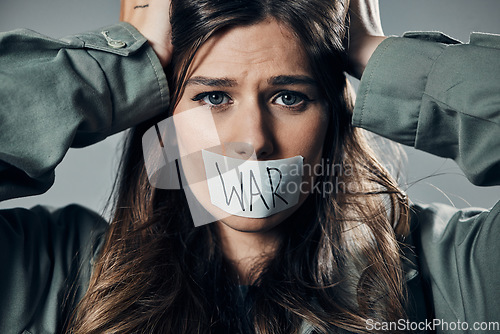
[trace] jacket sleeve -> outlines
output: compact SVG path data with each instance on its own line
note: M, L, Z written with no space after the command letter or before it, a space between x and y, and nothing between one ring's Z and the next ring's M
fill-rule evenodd
M353 119L353 124L396 141L439 156L454 159L471 182L477 185L499 185L500 179L500 35L472 34L469 44L463 44L440 33L406 33L403 38L391 37L381 43L370 60L360 84ZM489 332L498 331L500 324L500 242L500 201L490 210L474 208L460 210L444 204L416 205L412 207L412 235L421 275L427 287L426 299L431 310L429 316L442 322L431 329L439 333L448 333L450 326L458 326L457 333L480 332L479 322L492 322Z
M440 33L406 33L403 38L391 37L381 43L370 60L361 81L353 117L353 125L361 127L401 143L442 157L454 159L471 182L477 185L500 185L500 36L476 33L471 35L469 44L462 44Z
M70 205L57 210L51 210L46 207L37 206L29 210L22 208L0 210L0 302L0 333L62 333L66 323L70 318L76 305L86 292L92 271L93 260L104 240L107 224L101 216L87 209L77 205Z
M169 102L167 81L159 61L144 37L128 23L119 24L98 30L57 40L49 38L28 30L19 30L0 34L0 200L43 193L54 183L54 169L70 147L82 147L96 142L165 111Z
M144 37L130 25L122 23L96 31L72 36L59 40L51 39L28 30L21 30L0 34L0 200L42 193L50 187L54 180L54 170L69 148L89 145L165 111L169 102L166 79L159 61ZM107 224L103 218L87 209L76 205L71 205L55 211L38 206L29 210L19 208L0 211L0 333L60 333L76 304L86 291L92 268L92 261L103 239Z

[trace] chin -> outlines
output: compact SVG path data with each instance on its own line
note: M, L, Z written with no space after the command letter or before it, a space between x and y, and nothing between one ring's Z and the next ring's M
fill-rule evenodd
M263 218L251 218L236 216L233 215L220 220L219 222L235 230L242 232L257 233L262 232L266 232L274 228L282 223L287 218L292 215L296 208L293 207L287 210L274 214L271 216Z

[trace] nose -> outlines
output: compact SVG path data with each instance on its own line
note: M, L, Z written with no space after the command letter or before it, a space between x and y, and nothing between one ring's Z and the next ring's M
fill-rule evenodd
M265 160L272 156L275 148L274 141L272 118L265 106L261 105L257 100L253 100L240 103L226 126L228 126L230 135L223 139L226 155L247 160L252 159Z

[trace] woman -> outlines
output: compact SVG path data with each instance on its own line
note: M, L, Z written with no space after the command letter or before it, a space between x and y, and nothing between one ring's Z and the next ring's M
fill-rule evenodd
M247 142L260 160L281 159L301 154L307 162L316 163L322 158L337 169L336 174L324 175L313 181L325 183L334 179L359 185L358 192L345 189L326 195L312 192L301 198L299 205L271 216L254 220L236 217L194 229L183 193L153 189L149 183L142 159L141 140L143 134L156 120L139 125L131 135L126 151L114 218L93 269L90 285L69 327L74 332L240 332L256 330L269 333L349 331L372 332L366 325L425 316L424 303L411 293L420 291L412 264L404 259L412 254L400 241L410 236L405 198L385 171L376 162L358 130L352 128L349 92L345 87L343 45L346 4L304 1L228 3L180 1L173 3L172 22L173 57L170 70L171 87L175 87L170 105L171 114L180 114L196 106L210 106L222 142ZM448 293L465 292L463 283L436 277L438 261L431 262L432 254L447 244L431 245L424 239L417 250L423 270L430 267L433 289L445 282L451 286ZM150 70L144 75L157 80L154 104L164 101L164 77ZM493 162L486 162L475 176L486 182L496 182ZM355 124L376 116L364 108L371 95L362 95L360 111L353 116ZM155 48L156 39L149 37L163 65L169 64L169 46L166 42ZM389 137L407 126L404 115L395 124L379 125ZM490 227L498 209L491 212L473 215L478 226ZM425 295L434 306L436 315L451 314L439 302L436 290ZM424 227L437 226L431 210L421 210L412 221L427 219ZM396 41L385 42L370 72L376 79L384 50ZM284 76L307 78L309 83L287 81L272 85L269 79ZM112 30L102 35L111 47L122 45ZM76 143L85 144L94 139L80 134L86 123L80 123ZM235 82L228 84L208 84L206 78L228 78ZM351 56L356 62L355 70L360 76L367 59ZM88 268L83 268L83 273L74 293L82 293ZM382 41L382 36L372 44L361 43L372 51ZM69 209L58 215L62 221L71 220ZM105 98L98 98L94 107L103 111ZM373 80L370 76L362 82L369 93ZM115 107L132 104L116 100L109 94ZM450 220L449 229L457 229L456 218ZM7 159L12 166L22 166L22 162ZM410 298L406 301L405 286L408 281ZM89 51L95 58L104 57L98 51ZM354 3L354 13L365 12ZM400 109L414 112L407 103ZM495 277L494 273L479 272L486 277ZM410 328L396 328L393 332L403 332ZM136 56L150 59L144 51ZM492 297L478 294L476 300ZM231 152L227 154L247 154L241 151ZM467 254L467 248L455 257ZM423 119L419 126L429 124ZM308 20L301 19L305 11ZM470 282L475 287L485 286ZM71 301L66 312L71 312ZM346 173L352 167L355 173Z
M268 217L250 218L232 215L212 225L193 228L186 201L178 191L162 191L150 187L142 157L142 136L152 123L135 129L128 145L117 206L118 210L89 291L80 309L82 331L103 330L117 326L126 332L134 332L146 324L134 327L133 322L100 324L98 318L116 313L148 323L160 332L205 331L214 326L236 333L250 326L266 332L292 332L300 329L304 320L325 332L335 327L363 328L365 318L396 320L403 317L403 276L398 245L394 233L403 234L406 228L406 203L387 173L377 164L360 135L350 127L350 101L347 96L342 55L347 6L340 2L287 1L221 2L173 1L172 6L172 39L174 47L171 86L176 87L171 100L171 113L177 115L201 106L209 106L226 156L245 157L254 151L258 160L284 159L300 155L312 166L329 160L328 170L339 165L336 174L325 175L326 181L365 186L361 193L303 193L297 205ZM226 306L238 304L238 285L252 285L245 301L254 305L246 310ZM372 292L356 301L355 291L359 280ZM149 311L141 306L143 297L159 307ZM387 213L381 195L388 194L387 203L393 216ZM123 278L133 270L135 280L125 283ZM251 149L227 145L240 142L251 145ZM196 164L183 161L183 168L194 169ZM140 247L148 250L142 257L135 253ZM372 237L381 247L371 247ZM351 177L345 168L355 169ZM100 303L106 294L108 303ZM240 315L250 311L248 319ZM184 128L176 131L194 133ZM120 291L115 297L110 291Z

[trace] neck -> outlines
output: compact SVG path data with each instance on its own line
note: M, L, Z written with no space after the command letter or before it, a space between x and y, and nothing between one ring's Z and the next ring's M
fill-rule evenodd
M221 242L222 251L224 256L232 266L237 280L240 285L248 285L252 283L260 273L260 270L254 271L255 266L272 257L279 245L281 239L278 227L268 231L262 232L244 232L233 229L222 222L217 222L218 231Z

